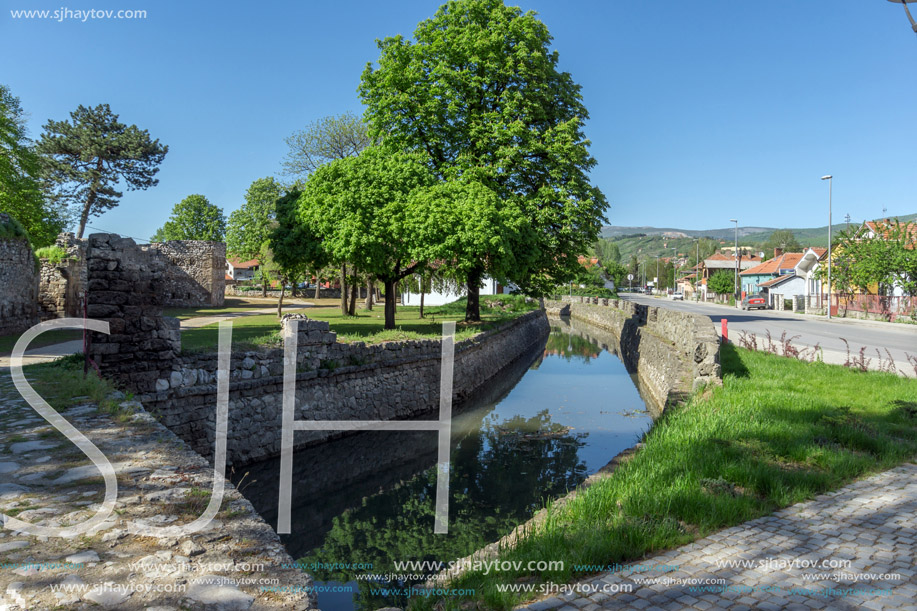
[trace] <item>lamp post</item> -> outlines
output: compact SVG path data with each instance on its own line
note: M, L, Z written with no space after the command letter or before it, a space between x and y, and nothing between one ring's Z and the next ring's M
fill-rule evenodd
M731 219L729 220L735 224L735 236L734 249L735 268L734 291L734 297L737 302L738 300L738 276L739 270L738 247L737 243L738 233L738 223L737 219Z
M915 0L889 0L890 2L902 4L904 7L905 12L914 32L917 33L917 23L911 14L907 6L907 2L916 3Z
M675 292L677 292L677 271L675 259L677 258L677 247L673 247L673 257L672 261L673 265L673 297Z
M832 266L831 256L832 252L832 185L833 175L826 175L820 178L823 180L828 180L829 184L829 212L828 235L828 250L827 257L828 261L827 290L828 295L827 316L830 321L831 317L831 306L832 284L831 276Z
M695 289L694 291L695 301L699 300L699 275L700 271L699 258L699 245L700 239L697 240L696 247L696 255L695 278L695 284L694 282Z

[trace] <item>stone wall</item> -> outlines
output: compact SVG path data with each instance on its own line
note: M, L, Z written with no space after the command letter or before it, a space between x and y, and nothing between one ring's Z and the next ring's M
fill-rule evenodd
M90 357L96 362L102 374L127 388L139 391L153 390L158 379L168 377L180 348L179 326L177 319L162 317L162 307L167 295L167 280L165 258L151 257L146 250L136 245L133 240L110 234L91 234L89 238L86 258L87 266L88 318L109 322L110 334L91 333Z
M82 317L82 303L87 279L86 258L86 242L75 238L72 233L62 233L57 237L56 245L66 251L66 258L55 264L46 259L40 261L38 300L39 315L42 320L64 317Z
M706 317L700 315L637 304L626 300L564 296L560 302L548 302L546 306L549 313L556 315L566 315L612 331L619 337L622 355L626 365L634 368L655 400L662 406L684 401L692 391L707 383L721 383L721 371L719 361L719 340L712 322Z
M38 323L37 296L38 278L34 256L27 238L15 238L13 239L0 239L0 335L19 333ZM0 214L0 223L6 215Z
M284 320L300 320L297 361L296 420L387 420L412 418L438 409L441 347L440 340L421 340L365 345L361 342L340 344L326 322L302 319L295 315ZM228 449L230 463L239 466L279 455L280 446L283 375L282 350L233 354L231 362L230 410ZM140 398L167 426L204 456L211 456L215 437L215 418L217 354L184 355L176 359L170 373L156 381L155 391ZM526 314L504 326L456 344L453 401L457 404L482 387L517 359L544 344L549 328L545 314L539 311ZM295 448L301 448L342 435L332 431L296 432Z
M170 263L164 267L165 272L164 281L166 296L163 302L164 307L177 307L220 306L224 304L225 285L226 249L225 243L209 241L169 241L150 245L145 249L154 257L162 257Z

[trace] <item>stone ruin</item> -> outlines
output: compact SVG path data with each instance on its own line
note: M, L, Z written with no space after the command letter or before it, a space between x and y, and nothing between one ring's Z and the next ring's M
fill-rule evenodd
M27 238L0 238L0 335L4 335L22 332L38 322L37 293L38 276L35 259ZM0 227L12 221L8 215L0 213Z

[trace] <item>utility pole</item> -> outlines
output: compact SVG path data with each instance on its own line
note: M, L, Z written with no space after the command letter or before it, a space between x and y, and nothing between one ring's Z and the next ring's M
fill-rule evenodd
M735 223L735 236L734 249L735 268L734 291L734 299L738 302L738 283L739 265L738 246L737 242L738 232L738 223L737 219L730 219L730 223L731 222Z
M832 253L832 190L833 175L825 175L820 179L829 181L829 212L828 235L828 251L827 256L828 260L827 289L828 295L827 316L830 321L831 317L832 283L831 277L832 267L831 255Z

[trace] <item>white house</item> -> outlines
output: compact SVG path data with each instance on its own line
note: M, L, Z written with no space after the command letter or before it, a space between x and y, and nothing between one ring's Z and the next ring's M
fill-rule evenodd
M236 282L240 282L254 279L255 272L259 269L259 264L258 260L241 261L239 258L226 258L226 275Z
M424 306L437 306L452 302L464 296L465 296L465 287L461 285L456 293L454 290L446 289L438 290L434 288L431 291L424 294ZM480 291L480 295L488 295L507 294L511 292L510 288L502 285L492 278L486 277L483 280L483 286ZM420 293L406 292L401 292L401 305L420 306Z

